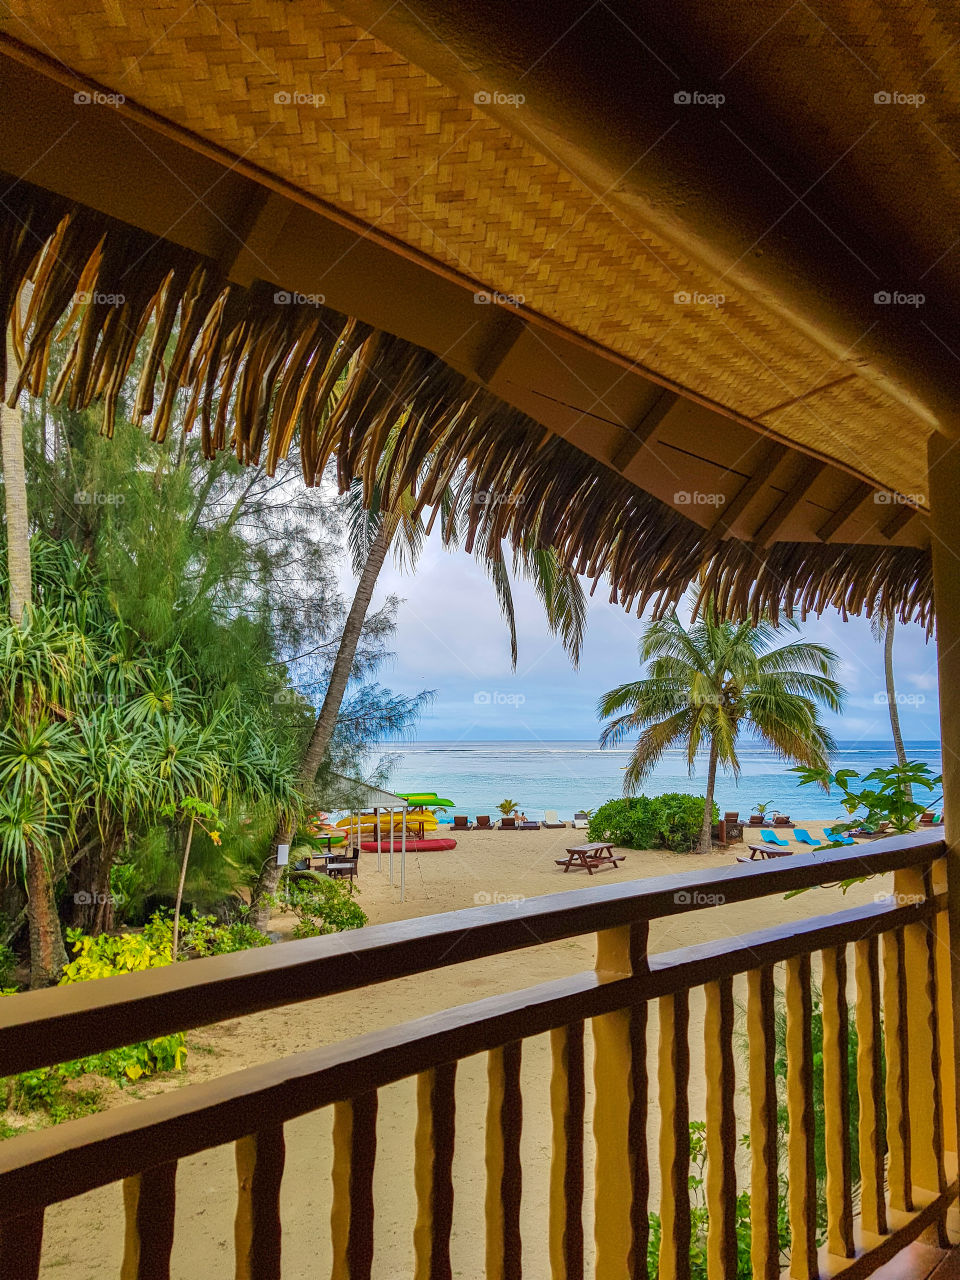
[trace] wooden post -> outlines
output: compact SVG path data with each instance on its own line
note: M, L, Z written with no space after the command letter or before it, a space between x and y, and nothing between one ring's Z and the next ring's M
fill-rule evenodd
M594 1110L595 1160L595 1204L596 1280L627 1280L644 1268L645 1258L637 1257L638 1247L645 1251L646 1242L637 1238L634 1204L638 1162L645 1165L646 1143L640 1120L645 1128L646 1088L645 1071L636 1064L646 1055L645 1018L626 1007L593 1019L595 1098ZM596 971L611 981L645 971L648 925L644 922L599 932Z
M944 1069L944 1113L948 1120L944 1137L947 1150L960 1152L960 1106L957 1099L957 1083L960 1079L960 1019L953 1016L953 995L960 991L960 508L956 499L960 488L960 455L954 443L935 432L928 444L928 501L931 511L931 535L937 639L944 809L946 826L949 959L949 990L943 981L939 992L940 1030L946 1041L943 1061L950 1061L950 1069Z

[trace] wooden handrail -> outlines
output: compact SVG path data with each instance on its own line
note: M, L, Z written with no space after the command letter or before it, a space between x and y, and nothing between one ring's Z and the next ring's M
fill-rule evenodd
M797 854L781 861L744 864L609 885L380 925L348 932L31 993L0 1001L0 1076L86 1056L134 1042L465 962L640 921L673 916L714 905L719 894L726 905L863 875L880 874L928 864L945 853L941 828L878 840L869 846L831 850L826 854Z
M786 959L928 921L947 906L943 895L915 904L876 903L765 930L649 956L649 969L631 977L606 979L593 971L473 1002L334 1045L308 1051L53 1128L29 1133L0 1145L0 1215L26 1212L134 1174L141 1170L240 1139L249 1133L253 1116L259 1126L278 1124L452 1061L576 1022L686 991L708 981L753 971Z

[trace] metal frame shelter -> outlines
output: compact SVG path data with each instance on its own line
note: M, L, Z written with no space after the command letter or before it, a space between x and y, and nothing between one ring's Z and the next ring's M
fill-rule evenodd
M400 812L404 819L401 825L400 856L400 901L405 901L406 814L410 807L404 798L379 787L333 772L332 777L334 785L324 793L325 802L332 809L345 809L357 815L357 848L359 854L360 840L360 816L362 811L373 811L377 833L377 871L382 870L382 829L379 815L385 811L390 816L389 868L389 884L394 884L394 814Z

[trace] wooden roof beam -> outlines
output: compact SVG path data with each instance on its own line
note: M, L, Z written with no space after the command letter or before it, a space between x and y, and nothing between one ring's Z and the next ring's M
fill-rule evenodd
M668 389L664 388L640 420L630 429L627 437L615 452L610 465L622 473L626 471L637 455L669 412L681 397Z
M796 510L806 498L813 486L825 470L826 464L820 460L809 458L804 460L800 472L792 484L789 491L774 509L754 535L754 540L765 547L771 546L788 523Z
M816 535L821 542L829 542L844 524L851 518L867 499L871 497L874 491L870 485L865 482L857 481L847 497L837 509L816 531Z
M789 451L787 447L774 440L767 440L755 456L752 474L741 487L731 502L722 506L712 529L721 535L731 532L734 525L747 510L769 479L772 472Z

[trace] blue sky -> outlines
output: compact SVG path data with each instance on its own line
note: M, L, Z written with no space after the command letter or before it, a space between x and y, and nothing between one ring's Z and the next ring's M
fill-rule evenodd
M608 602L599 589L591 602L585 648L579 670L573 670L559 643L550 635L534 592L523 583L515 585L520 655L516 672L511 671L508 635L491 585L472 556L445 552L432 536L413 575L388 562L381 575L374 607L391 591L403 598L393 647L396 657L383 671L382 681L398 692L412 693L428 687L437 690L436 702L422 717L415 737L419 740L532 740L597 739L596 701L605 690L639 675L637 644L643 621ZM864 619L843 620L833 612L803 624L803 634L834 649L842 661L841 681L849 692L843 717L825 717L839 740L890 740L884 693L882 655ZM902 727L906 740L939 740L935 646L917 625L898 628L895 658Z

